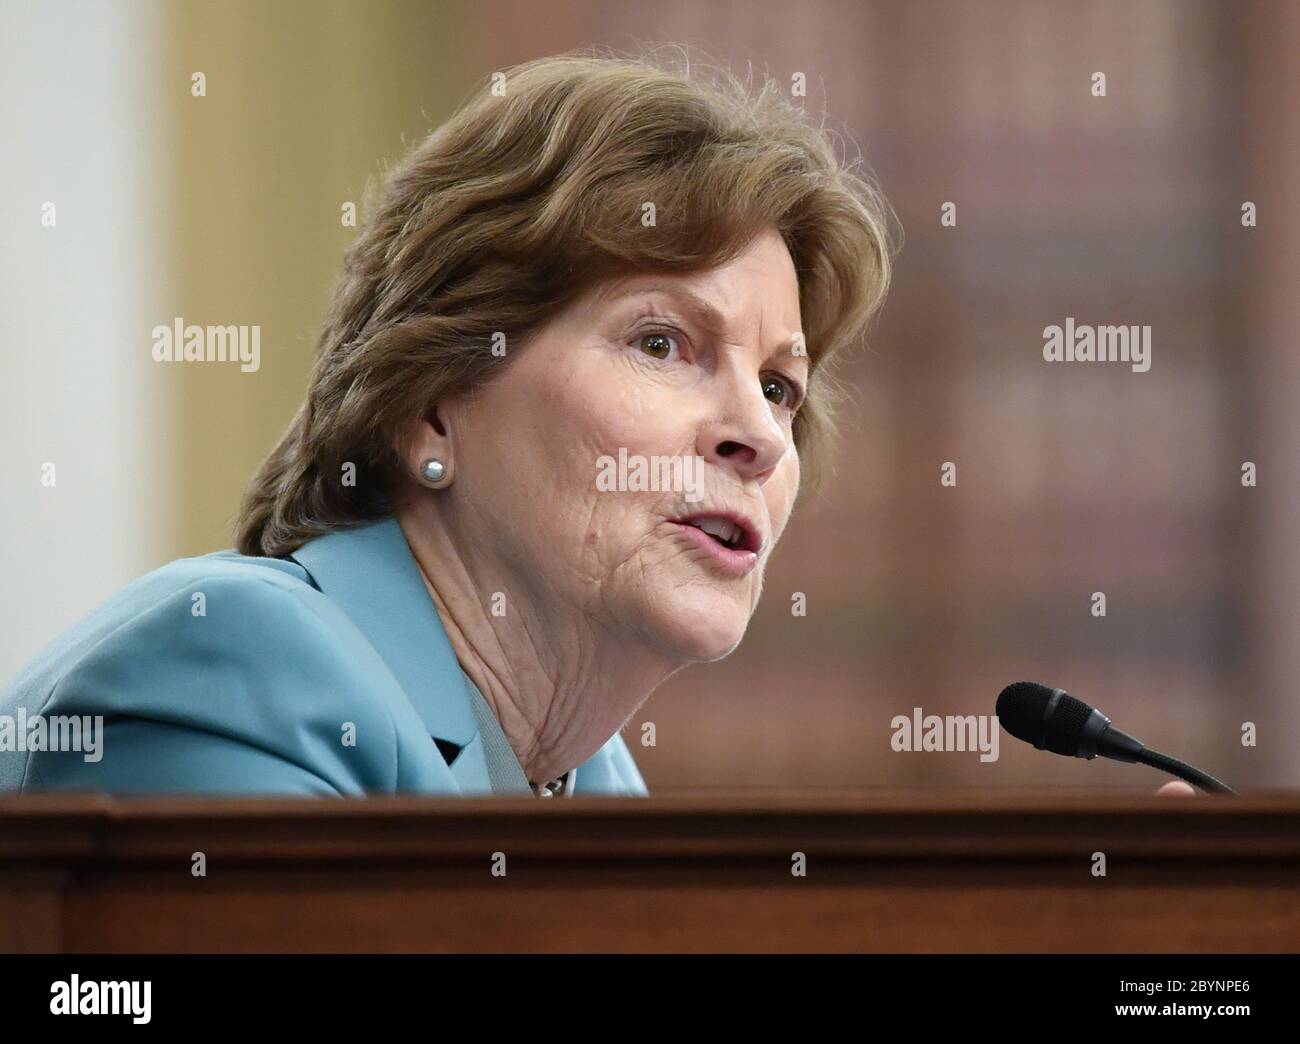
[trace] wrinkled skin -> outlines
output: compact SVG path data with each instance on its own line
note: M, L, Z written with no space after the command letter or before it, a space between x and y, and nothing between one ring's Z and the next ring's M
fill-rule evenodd
M725 657L740 641L759 599L765 565L790 516L801 476L791 426L808 377L807 357L791 349L802 327L795 265L779 234L771 229L725 266L690 275L643 273L595 287L512 353L501 372L476 394L451 397L413 431L407 461L413 476L427 457L441 459L450 469L440 489L411 484L396 511L461 663L493 708L531 781L547 780L585 761L631 718L656 686L681 666ZM703 498L691 504L685 492L614 492L597 490L598 458L628 455L703 457ZM734 512L747 517L761 543L753 569L743 576L722 568L676 520L712 511ZM701 301L717 309L716 326L697 310ZM504 615L492 614L497 593L504 594Z

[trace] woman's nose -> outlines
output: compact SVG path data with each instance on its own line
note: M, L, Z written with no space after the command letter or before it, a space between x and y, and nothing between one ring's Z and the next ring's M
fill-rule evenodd
M752 377L748 383L752 386L743 390L736 389L720 403L717 418L702 426L697 452L710 463L734 470L742 480L756 480L761 484L766 481L788 449L787 434L774 415L772 405L762 394L760 380Z

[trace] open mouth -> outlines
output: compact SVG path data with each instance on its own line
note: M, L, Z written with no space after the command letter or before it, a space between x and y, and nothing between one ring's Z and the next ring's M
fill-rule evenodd
M742 519L733 516L715 515L701 515L694 517L680 520L679 523L700 530L720 546L728 550L758 552L760 545L760 540L752 527Z

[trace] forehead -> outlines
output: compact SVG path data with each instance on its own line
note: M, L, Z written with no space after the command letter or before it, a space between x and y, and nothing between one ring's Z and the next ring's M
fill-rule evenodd
M800 330L799 287L794 265L782 239L776 232L763 236L734 259L716 268L690 273L630 272L608 283L597 293L596 305L614 306L634 298L660 297L685 311L714 332L739 332L757 324L784 337Z

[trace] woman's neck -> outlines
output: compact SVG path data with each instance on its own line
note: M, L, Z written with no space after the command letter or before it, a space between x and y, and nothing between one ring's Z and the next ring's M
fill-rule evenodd
M507 577L490 563L462 553L437 519L400 513L397 517L460 665L487 701L530 782L544 783L583 763L624 726L654 689L678 668L644 650L632 637L605 631L579 610L544 603L544 593L532 591L524 580Z

